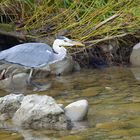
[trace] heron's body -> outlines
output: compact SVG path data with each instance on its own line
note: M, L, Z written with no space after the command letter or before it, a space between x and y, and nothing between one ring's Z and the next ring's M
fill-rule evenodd
M54 53L51 47L48 45L44 43L25 43L23 44L17 45L7 50L5 50L1 52L0 53L0 60L2 60L13 63L22 65L27 67L31 67L34 68L43 66L48 64L53 61L54 57Z
M49 45L42 43L26 43L18 45L15 46L11 48L0 52L0 60L3 61L15 64L18 64L27 67L28 67L32 70L30 72L28 81L30 82L31 77L33 72L33 68L43 67L62 60L66 57L67 53L67 50L63 47L66 46L72 46L76 45L83 46L83 44L82 43L73 41L65 37L60 37L60 38L55 40L53 44L52 49ZM3 77L3 74L7 73L5 71L5 69L0 75L0 77Z

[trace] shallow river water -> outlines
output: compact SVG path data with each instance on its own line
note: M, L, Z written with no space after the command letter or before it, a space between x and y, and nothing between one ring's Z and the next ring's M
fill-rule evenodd
M45 130L18 130L14 129L7 123L0 122L0 140L140 140L140 78L140 68L132 68L134 69L127 68L116 67L100 70L83 70L79 72L74 73L68 76L58 77L49 79L51 82L51 87L46 91L35 92L28 90L28 94L37 93L43 95L49 95L54 97L58 103L62 103L65 105L80 99L87 99L89 103L89 110L87 120L82 122L74 123L74 126L72 130L59 131ZM5 91L0 91L1 96L7 94Z

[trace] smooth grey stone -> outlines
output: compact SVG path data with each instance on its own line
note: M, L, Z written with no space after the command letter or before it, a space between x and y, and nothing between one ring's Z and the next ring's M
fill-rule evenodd
M68 105L64 108L65 111L65 115L72 121L80 121L84 119L87 115L88 111L88 101L86 100L80 100L75 102L74 102Z

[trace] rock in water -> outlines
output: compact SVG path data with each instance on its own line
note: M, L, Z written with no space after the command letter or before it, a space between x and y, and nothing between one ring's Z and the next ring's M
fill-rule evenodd
M55 101L53 98L46 95L42 96L36 95L27 95L23 100L20 107L16 112L14 115L13 120L13 121L16 125L21 126L25 128L30 128L37 129L41 128L52 129L60 130L63 129L67 129L68 125L68 121L66 116L65 116L64 112L60 107Z
M27 86L27 82L29 75L26 73L19 73L17 74L16 74L12 77L6 78L2 80L0 80L0 89L5 89L3 90L9 91L13 93L20 92L20 93L24 93L26 90Z
M73 70L74 72L74 68L77 70L78 68L77 69L74 67L79 67L77 66L76 66L76 62L73 60L71 56L67 56L66 58L61 61L54 63L50 65L51 74L60 75L64 75L72 73Z
M17 95L13 94L11 94L0 98L0 113L3 114L8 114L10 118L11 117L13 116L13 115L17 110L20 106L21 104L22 99L23 101L24 95L22 94Z
M133 48L132 52L130 56L130 63L134 66L140 66L140 43L137 43Z
M64 108L65 112L65 115L72 121L79 121L83 120L86 116L88 112L88 104L87 100L80 100L75 102L74 102L70 104Z

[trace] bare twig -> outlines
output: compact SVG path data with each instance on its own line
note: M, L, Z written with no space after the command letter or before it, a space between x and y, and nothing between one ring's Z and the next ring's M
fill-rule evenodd
M108 23L108 22L113 20L119 16L121 15L118 14L116 14L103 21L98 24L89 30L87 30L85 34L88 34L95 30L99 29L99 28Z
M110 21L113 20L119 16L119 14L116 14L112 16L105 20L101 22L93 28L95 30L101 27Z
M104 38L100 39L98 39L90 41L86 41L85 43L92 43L93 46L94 42L96 44L100 42L109 40L117 38L123 37L127 35L129 35L129 33L123 33L125 34L115 35L117 36L112 36L108 37L108 36Z

